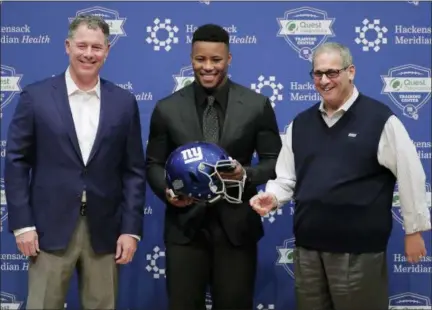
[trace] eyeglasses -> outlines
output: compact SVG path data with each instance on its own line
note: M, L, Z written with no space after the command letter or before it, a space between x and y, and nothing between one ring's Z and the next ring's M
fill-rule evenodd
M341 69L331 69L324 72L318 71L311 71L310 74L311 78L320 80L323 76L324 74L327 78L332 79L337 78L340 74L343 71L350 67L351 66L348 66Z

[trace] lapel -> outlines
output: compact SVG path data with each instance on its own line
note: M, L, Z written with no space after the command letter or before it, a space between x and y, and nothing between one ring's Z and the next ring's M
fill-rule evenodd
M221 147L226 147L232 134L238 129L238 120L244 116L243 105L241 99L243 91L236 83L232 82L229 91L227 108L226 111L224 124L221 137L219 143Z
M65 78L65 74L63 73L55 78L53 84L54 89L52 94L57 108L67 132L73 148L80 161L84 165L79 145L68 97ZM97 150L100 146L104 131L105 131L107 124L106 118L107 108L110 104L111 99L110 94L111 89L104 79L100 79L101 94L100 103L100 114L98 127L96 136L87 164L88 165L93 158Z
M190 139L193 141L203 141L204 139L200 125L198 114L196 108L193 84L191 84L181 89L180 94L183 98L183 102L178 106L180 110L181 120L182 124L180 124L188 130L186 130L190 135Z
M68 98L65 77L65 72L55 77L53 83L53 88L52 95L56 106L65 127L69 137L70 141L75 152L82 164L83 161L79 145L71 111Z

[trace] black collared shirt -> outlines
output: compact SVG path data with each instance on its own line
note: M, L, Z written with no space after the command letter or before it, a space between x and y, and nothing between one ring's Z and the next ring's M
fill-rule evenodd
M211 93L207 90L198 84L199 83L194 82L195 102L201 129L203 124L203 115L208 103L207 102L207 97L211 95L215 97L215 107L217 111L218 115L220 132L218 136L221 136L225 118L225 114L227 109L228 102L228 98L230 86L230 81L229 78L222 87L215 91Z

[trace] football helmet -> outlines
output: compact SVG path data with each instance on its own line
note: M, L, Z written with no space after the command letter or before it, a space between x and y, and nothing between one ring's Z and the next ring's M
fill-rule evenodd
M233 170L235 167L235 162L222 148L215 144L204 142L192 142L179 147L172 152L167 160L165 167L165 175L168 188L176 195L182 195L194 198L196 200L211 203L224 199L231 203L238 204L242 203L242 197L245 180L228 180L221 177L220 172Z

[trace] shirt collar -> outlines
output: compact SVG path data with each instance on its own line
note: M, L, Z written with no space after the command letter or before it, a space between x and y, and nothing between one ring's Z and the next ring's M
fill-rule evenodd
M340 111L342 111L346 112L353 104L357 98L359 94L359 93L356 87L354 86L353 92L352 94L344 104L336 111L333 113L336 113ZM324 102L322 99L321 102L319 106L319 110L323 113L326 113L326 111L324 108Z
M223 86L212 94L207 93L205 89L200 85L196 82L194 82L194 89L196 102L201 105L201 104L205 104L208 96L213 95L215 98L216 102L220 105L223 110L225 110L228 102L228 95L231 81L228 78L227 80Z
M96 94L97 97L100 98L100 78L98 75L98 81L96 85L90 90L86 91L81 90L76 84L73 80L70 73L70 68L68 67L65 73L65 78L68 96L69 96L77 92L83 92L89 94Z

